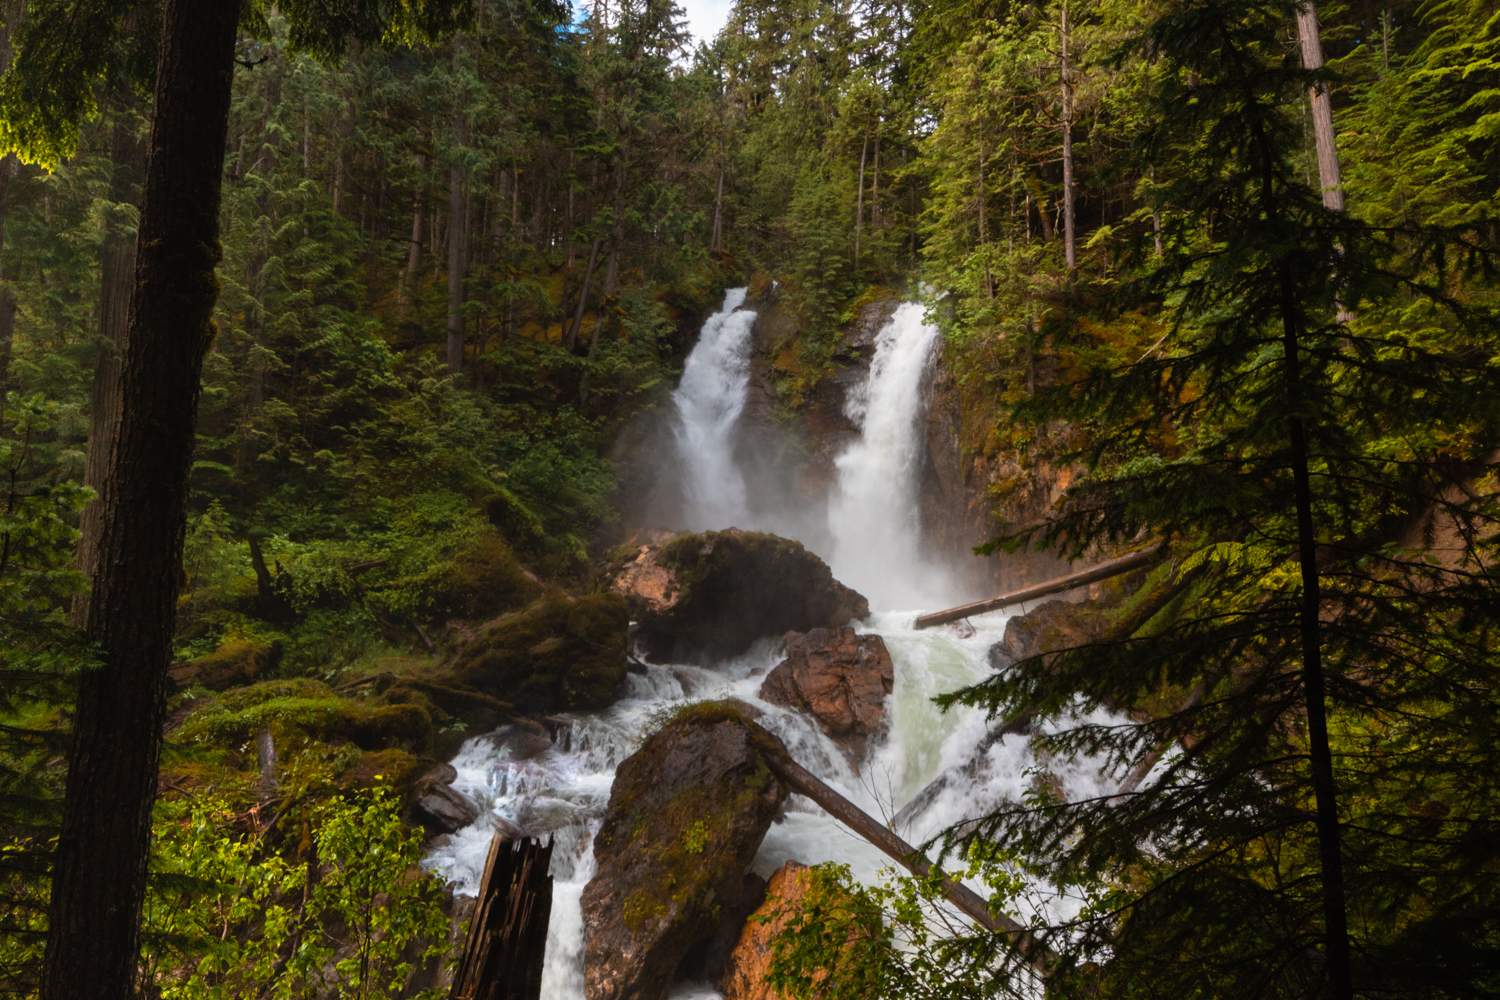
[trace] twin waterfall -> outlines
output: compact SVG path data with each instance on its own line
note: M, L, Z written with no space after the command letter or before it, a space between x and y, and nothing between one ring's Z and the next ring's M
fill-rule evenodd
M696 531L741 527L798 539L832 566L835 577L871 599L872 607L917 608L948 597L940 571L921 556L917 474L925 451L921 426L939 331L925 320L925 306L912 302L901 303L876 337L868 378L850 391L845 412L862 434L837 460L837 482L826 502L826 532L805 530L809 516L804 504L784 498L756 509L749 501L745 473L735 462L736 433L748 389L755 313L743 307L748 289L729 289L722 309L706 321L673 398L677 410L674 434L683 487L682 527Z
M710 666L662 665L629 676L626 697L603 713L574 715L539 752L537 732L515 725L469 740L453 763L460 775L454 786L484 807L479 820L429 856L427 864L471 895L477 887L490 837L501 823L532 836L553 835L555 888L543 986L547 1000L581 1000L583 992L581 891L595 870L592 848L617 764L634 751L649 721L680 702L735 697L755 705L798 762L873 816L890 818L939 773L958 767L937 795L896 831L916 844L949 825L1025 795L1033 763L1025 737L1007 737L972 758L988 727L980 710L938 711L930 700L989 674L987 653L1003 634L1003 614L975 617L972 632L912 629L915 614L948 600L941 571L921 558L917 496L924 444L922 429L937 336L919 303L903 303L879 333L866 382L849 393L847 413L861 434L837 459L837 480L826 501L826 534L800 540L830 563L837 578L869 597L874 612L858 629L883 635L896 665L887 736L872 745L858 775L814 722L791 710L760 701L758 691L765 674L781 659L778 640L766 639L738 658ZM811 523L808 510L755 510L735 453L735 433L749 386L754 313L744 307L746 289L733 289L705 325L677 390L675 440L683 473L684 529L705 530L739 527L798 537L786 526ZM772 825L753 864L754 871L767 878L786 861L845 863L862 880L877 882L891 866L888 859L799 795L787 801L785 820ZM1097 773L1063 774L1069 792L1083 796L1109 790ZM718 997L708 984L682 983L673 992L674 999ZM1066 912L1066 902L1054 899L1044 905Z

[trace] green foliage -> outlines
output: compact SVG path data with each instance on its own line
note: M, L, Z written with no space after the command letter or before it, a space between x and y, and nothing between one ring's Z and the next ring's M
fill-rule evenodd
M61 408L38 395L6 399L6 436L0 436L0 801L5 805L0 811L0 984L22 990L35 987L44 930L50 847L59 819L67 739L66 718L62 710L72 693L71 677L93 666L87 649L66 623L66 600L83 589L83 580L73 567L73 546L77 533L70 523L91 493L60 474L55 437Z
M372 789L347 800L335 800L308 813L305 862L266 852L259 838L237 828L235 815L222 803L207 799L192 806L171 805L162 807L144 919L142 981L164 998L291 998L315 995L363 1000L399 996L437 997L439 991L405 992L413 970L442 956L448 930L440 886L419 869L421 833L407 833L398 819L399 803L386 789Z
M854 880L847 866L827 863L797 873L800 896L780 902L775 910L761 919L775 930L767 982L797 1000L894 1000L909 998L1020 997L1037 984L1024 973L1012 972L1006 959L1011 955L1003 937L954 935L954 917L947 912L942 873L936 870L927 878L915 878L884 871L885 884L865 886ZM990 848L975 847L959 877L987 885L991 904L1004 912L1025 894L1027 874L1014 860Z

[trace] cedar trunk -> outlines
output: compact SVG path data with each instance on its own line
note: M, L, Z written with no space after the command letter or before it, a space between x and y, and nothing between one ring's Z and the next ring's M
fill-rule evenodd
M140 919L164 712L164 694L180 579L187 487L203 358L211 343L218 284L220 195L239 5L167 0L136 254L135 291L118 382L120 414L110 455L105 507L87 626L102 663L81 675L63 818L55 855L42 999L47 1000L126 1000L133 995Z

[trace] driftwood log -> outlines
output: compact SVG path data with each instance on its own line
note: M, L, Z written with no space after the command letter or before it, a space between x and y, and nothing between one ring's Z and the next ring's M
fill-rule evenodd
M1118 575L1149 563L1162 549L1162 543L1155 543L1139 551L1104 562L1090 568L1041 584L1000 595L996 597L919 616L915 622L915 628L922 629L954 621L1069 590Z
M928 877L933 867L918 850L787 756L767 755L767 762L771 769L795 791L808 797L851 830L884 852L918 877ZM1045 945L1033 938L1022 924L1005 914L993 910L977 893L960 883L944 878L943 888L950 901L962 912L991 932L1009 937L1038 972L1044 975L1052 957Z
M532 840L510 841L497 831L491 843L466 943L450 994L451 1000L539 1000L552 898L552 878L548 873L553 846Z

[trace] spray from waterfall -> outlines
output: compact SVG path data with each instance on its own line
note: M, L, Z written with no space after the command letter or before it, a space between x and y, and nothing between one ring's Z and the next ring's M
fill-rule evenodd
M745 479L734 458L734 434L744 406L750 374L750 357L756 312L743 308L748 288L727 289L723 308L704 323L698 343L687 358L681 383L673 395L678 417L674 431L682 472L684 527L696 531L745 526L749 514Z

